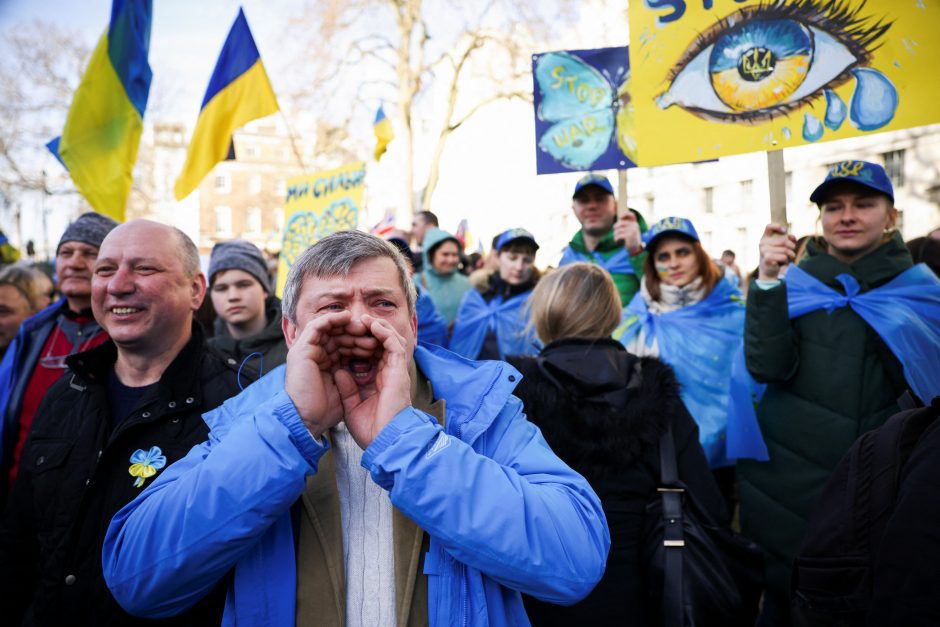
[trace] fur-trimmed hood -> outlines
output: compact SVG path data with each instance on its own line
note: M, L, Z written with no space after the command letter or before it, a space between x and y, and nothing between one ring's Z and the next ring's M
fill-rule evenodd
M523 400L528 418L540 427L546 439L558 454L589 479L605 477L634 465L648 452L657 448L660 437L674 417L684 412L675 375L669 366L654 358L639 358L627 352L620 343L607 339L597 340L567 339L548 344L538 357L517 357L509 360L525 377L515 392Z

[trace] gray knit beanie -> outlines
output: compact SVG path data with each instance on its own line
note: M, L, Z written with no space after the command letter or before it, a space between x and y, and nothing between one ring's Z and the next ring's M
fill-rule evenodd
M81 215L66 228L56 248L56 255L64 242L72 241L81 242L99 248L106 235L117 226L118 222L107 216L94 212L87 212Z
M208 272L210 287L214 282L214 278L217 273L224 270L237 269L247 272L257 279L266 293L271 294L270 281L265 260L260 250L250 242L242 240L232 240L232 241L216 243L211 252Z

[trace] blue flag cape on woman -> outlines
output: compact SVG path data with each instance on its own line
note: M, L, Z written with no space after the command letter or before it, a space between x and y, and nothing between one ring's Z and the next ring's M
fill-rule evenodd
M715 286L709 295L699 303L658 315L651 314L642 295L638 293L625 310L622 324L614 333L614 337L626 345L643 329L648 345L655 338L663 361L672 366L681 385L681 398L698 425L700 438L710 466L714 468L731 465L725 456L725 437L729 401L732 357L742 345L745 311L740 291L722 279Z
M611 274L630 274L635 275L635 271L630 261L630 257L626 250L622 248L605 260L600 254L593 253L585 254L574 249L569 245L565 250L559 263L559 267L576 262L580 262L595 263Z
M834 309L849 306L878 334L902 365L906 381L916 395L926 403L940 393L940 279L924 264L916 264L882 286L861 294L859 284L851 275L841 274L836 277L845 289L845 294L839 293L798 267L787 270L786 285L790 320L822 308L831 313ZM732 393L733 398L728 430L728 457L766 461L770 458L754 412L754 401L762 396L765 386L757 384L747 373L743 349L735 358Z
M450 350L470 359L476 359L479 355L489 330L495 330L500 353L500 359L504 359L508 355L533 355L538 353L539 347L534 331L527 328L527 318L525 306L531 291L515 295L505 300L499 295L487 303L476 289L472 289L465 294L456 318L449 347Z

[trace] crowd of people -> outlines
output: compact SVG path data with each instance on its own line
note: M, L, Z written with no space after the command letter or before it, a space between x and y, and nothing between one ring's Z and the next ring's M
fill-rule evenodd
M713 260L687 216L671 216L651 224L632 208L621 212L607 177L589 173L573 188L572 209L580 225L555 268L537 269L537 237L519 226L498 233L486 258L465 258L460 241L427 210L384 239L354 230L332 234L307 249L290 269L280 299L263 252L245 240L216 243L204 274L196 246L182 230L142 219L120 224L95 212L83 214L68 226L57 245L53 278L13 257L0 272L0 578L4 623L20 625L131 625L141 617L175 625L620 625L671 624L669 582L650 576L649 509L663 491L682 492L710 526L755 542L764 558L759 626L846 624L940 624L936 595L939 513L929 492L904 503L923 519L918 537L892 552L909 551L910 586L873 568L860 623L808 603L792 574L804 540L831 476L855 441L905 408L940 406L940 281L936 274L940 229L906 245L897 230L893 188L880 165L859 161L835 166L809 197L820 208L819 233L800 242L783 225L769 224L759 242L760 264L751 276L743 276L730 250ZM664 485L664 437L674 444L677 484Z

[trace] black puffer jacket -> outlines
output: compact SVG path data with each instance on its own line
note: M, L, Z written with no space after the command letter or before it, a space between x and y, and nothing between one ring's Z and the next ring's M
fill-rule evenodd
M616 341L568 339L548 344L537 358L513 358L509 360L525 377L514 393L522 399L528 419L538 425L550 446L561 459L587 478L601 499L611 534L611 547L604 578L584 601L570 607L554 606L526 597L526 608L533 625L647 625L646 579L643 575L640 540L646 506L656 495L659 472L658 441L666 426L671 423L676 441L679 476L700 503L719 522L726 523L726 507L714 481L699 441L697 427L680 399L678 385L672 369L657 359L635 357Z
M160 382L146 393L134 411L113 430L106 384L116 358L116 347L110 340L96 349L69 357L70 370L50 389L38 411L23 453L21 470L0 526L0 611L5 625L125 625L142 623L121 610L106 587L101 570L101 544L111 517L153 481L153 475L138 485L129 471L135 459L152 452L151 466L159 473L207 438L208 430L200 415L239 392L235 372L222 355L206 346L200 327L193 324L193 336L164 373ZM188 613L171 621L176 625L220 624L225 590L211 594ZM181 516L184 512L164 512L165 516ZM242 372L242 385L249 385Z

